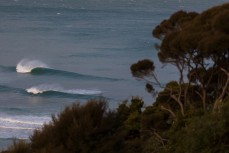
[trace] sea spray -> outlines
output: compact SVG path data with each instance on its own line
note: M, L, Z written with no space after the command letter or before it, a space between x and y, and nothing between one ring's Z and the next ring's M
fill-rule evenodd
M31 60L27 59L23 59L17 64L16 69L16 71L19 73L30 73L33 69L38 68L49 68L46 64L39 60Z

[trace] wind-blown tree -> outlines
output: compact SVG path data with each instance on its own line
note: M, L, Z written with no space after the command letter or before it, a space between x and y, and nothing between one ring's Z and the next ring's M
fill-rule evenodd
M158 55L159 58L162 63L175 65L179 72L178 87L179 90L174 91L172 88L168 88L170 97L179 104L182 116L184 113L185 109L191 106L190 101L193 96L190 96L190 88L196 87L195 96L198 95L202 102L202 106L203 110L212 108L215 110L219 110L222 100L228 95L229 75L228 76L229 68L229 3L212 8L199 14L195 12L191 12L179 11L173 14L170 18L163 21L154 29L152 33L154 37L158 38L161 42L160 44L156 44L156 48L159 50ZM131 66L131 71L133 76L146 80L148 89L153 89L153 83L149 80L153 78L155 81L155 76L154 71L155 67L148 64L149 62L154 63L147 59L139 61ZM148 61L146 64L142 61ZM155 82L158 82L157 78ZM148 76L151 75L151 78Z

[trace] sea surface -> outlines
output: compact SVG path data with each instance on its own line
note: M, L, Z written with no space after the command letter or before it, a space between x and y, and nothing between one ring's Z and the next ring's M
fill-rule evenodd
M174 12L183 9L183 10L200 12L210 7L227 2L229 0L0 0L0 149L6 148L14 139L23 139L28 140L34 129L39 128L45 123L49 123L51 114L57 114L66 107L75 102L83 103L89 99L100 98L105 98L109 103L109 108L113 109L117 107L119 103L134 96L138 96L142 97L147 105L153 104L153 98L145 91L143 82L139 81L132 77L129 69L130 65L141 59L148 58L153 59L158 66L156 71L161 81L164 82L176 78L177 74L174 68L169 67L162 69L160 64L157 59L157 52L153 47L157 40L152 38L151 33L153 28L163 20L167 18Z

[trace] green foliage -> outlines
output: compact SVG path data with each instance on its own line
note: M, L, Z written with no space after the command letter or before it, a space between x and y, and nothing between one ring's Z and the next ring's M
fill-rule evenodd
M216 30L226 34L229 34L229 27L228 29L229 25L229 22L227 22L229 19L228 15L229 11L228 9L226 10L224 10L215 16L213 23L213 28Z
M180 11L176 12L167 19L161 22L152 32L153 36L161 40L161 44L157 44L159 58L162 63L175 65L179 73L177 85L172 82L165 87L162 87L159 82L154 73L154 69L149 69L149 63L154 63L148 59L139 61L131 66L131 71L134 77L142 79L146 82L146 88L149 93L155 92L153 86L156 84L165 89L157 96L157 100L167 103L165 99L167 99L168 103L176 103L180 109L182 115L185 115L186 108L190 108L194 106L190 102L194 96L199 98L203 111L212 107L212 103L215 103L213 109L218 109L219 103L215 100L228 95L228 92L223 91L224 95L222 96L222 92L228 84L227 81L229 77L226 73L229 73L229 37L228 33L229 29L229 22L228 15L229 2L220 6L214 7L199 14L194 12L190 12ZM189 91L193 90L193 87L199 88L190 95ZM188 74L187 78L185 74Z
M168 129L171 125L172 121L170 114L167 112L163 111L157 107L153 106L149 106L147 107L146 107L142 115L141 126L142 130L150 130L154 129L158 131L164 131Z
M142 106L143 108L144 102L141 98L137 97L132 97L130 104L129 104L126 102L122 103L119 107L118 110L118 114L123 114L126 116L123 119L124 129L127 131L128 135L127 134L128 139L131 138L135 138L140 136L141 122Z
M131 72L133 75L133 76L141 78L143 76L151 75L154 70L155 69L154 64L151 60L147 59L143 59L145 60L141 60L134 64L130 67L131 71Z
M108 139L109 141L109 136L113 136L114 132L118 125L116 115L112 112L106 110L106 103L102 100L98 101L94 100L90 100L87 104L83 105L76 104L71 107L67 107L61 114L56 117L54 115L52 122L48 125L44 126L43 130L37 131L39 130L35 131L31 138L31 143L32 149L37 150L43 150L44 147L49 153L50 151L55 152L90 152L95 151L97 147L102 145L101 142L102 139Z
M48 124L44 126L41 130L36 130L31 137L31 142L27 143L20 141L16 142L3 153L57 153L61 152L94 153L150 153L154 152L159 153L181 153L185 152L190 153L227 153L229 149L228 145L229 143L229 101L225 100L220 113L214 114L210 112L200 113L194 113L191 115L184 117L177 117L177 120L174 120L169 112L162 110L156 105L148 106L142 111L143 101L137 97L133 97L129 104L127 101L120 104L116 111L110 111L106 109L106 103L103 101L90 101L84 105L75 104L71 107L67 107L59 116L53 116L53 120Z
M229 120L227 119L229 118L228 114L224 114L229 111L228 110L225 105L225 108L227 111L221 112L223 113L217 114L207 113L201 116L193 116L190 118L185 119L183 122L183 126L178 125L171 128L169 133L170 139L170 143L168 144L169 152L173 152L180 153L184 152L185 149L187 153L193 153L197 152L202 153L224 153L229 152L228 141L228 134L229 130L227 124Z
M30 145L24 141L22 140L15 141L17 140L15 140L12 145L8 147L7 151L3 151L2 153L30 153Z
M128 117L128 118L125 123L127 129L131 131L138 131L140 128L140 123L141 117L139 112L135 111L136 112L132 112Z
M131 114L132 112L136 112L140 113L143 111L141 110L144 104L144 102L141 98L137 97L133 97L131 101L131 103L129 107L130 109Z
M151 93L155 91L154 87L150 84L148 83L147 82L145 88L147 92Z
M182 11L178 11L172 15L170 19L162 21L160 25L156 26L152 33L154 37L158 38L159 39L163 39L165 35L166 35L174 31L176 31L187 22L191 20L197 16L199 14L195 12L186 13L188 12Z
M102 99L100 100L89 100L86 104L82 105L78 104L74 104L70 107L66 107L65 110L56 116L52 115L52 121L49 123L43 126L43 128L39 130L35 130L31 138L31 142L27 144L23 142L16 142L4 153L28 153L26 152L35 153L61 153L65 152L72 153L114 153L118 152L122 153L134 152L138 153L142 149L140 143L141 143L140 134L141 111L144 102L139 97L133 97L130 103L125 102L120 104L119 108L115 111L108 110L106 105L106 101Z

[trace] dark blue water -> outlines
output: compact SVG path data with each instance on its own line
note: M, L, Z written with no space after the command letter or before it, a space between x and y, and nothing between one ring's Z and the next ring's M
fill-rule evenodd
M204 0L200 1L194 0L175 0L171 1L167 0L124 0L1 0L0 3L0 114L0 148L6 147L13 138L22 139L27 139L34 129L41 127L43 123L50 121L50 114L55 114L61 111L64 107L69 105L76 101L82 103L92 98L106 98L109 102L109 108L115 108L122 101L138 95L144 99L147 106L153 102L153 98L144 91L144 83L136 80L132 77L129 69L130 65L140 59L146 58L150 58L154 60L158 66L157 72L162 82L174 79L176 76L176 71L172 68L162 69L156 57L157 53L153 47L156 40L152 38L151 33L152 29L164 19L167 18L174 12L181 9L200 12L212 6L226 2L228 0Z

